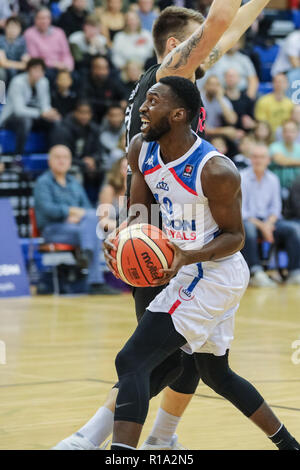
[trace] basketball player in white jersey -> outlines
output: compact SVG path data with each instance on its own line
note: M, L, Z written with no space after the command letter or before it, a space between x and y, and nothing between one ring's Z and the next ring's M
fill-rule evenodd
M128 107L127 120L127 134L130 139L139 132L140 124L138 109L145 99L146 92L161 76L175 74L193 79L193 72L202 60L202 70L207 70L229 49L233 46L240 37L244 33L267 4L269 0L251 0L239 9L231 24L229 18L233 16L239 2L227 2L214 0L207 19L204 24L204 34L199 26L205 21L198 12L182 8L164 10L156 22L156 27L153 33L158 62L158 65L146 72L139 83L139 87ZM180 449L175 432L177 426L184 411L192 397L199 380L193 366L190 371L186 367L186 374L178 384L172 388L166 387L162 402L150 438L151 443L147 442L145 448L154 450L162 447L170 449ZM87 450L97 448L111 433L113 422L113 414L117 392L115 387L110 391L107 401L85 425L76 432L56 445L53 449L62 450ZM152 299L155 294L155 289L140 289L140 295L135 297L137 316L144 314L144 308ZM217 44L210 50L225 27L226 19L229 26ZM194 31L194 39L201 38L196 48L193 39L186 41ZM178 47L185 40L185 48ZM217 21L220 17L222 25ZM194 57L199 54L196 61Z
M153 194L160 206L164 228L174 250L174 258L171 268L163 270L163 278L155 282L160 285L168 284L151 302L133 334L116 358L119 386L115 412L112 450L125 451L136 448L148 410L150 394L151 373L163 362L181 348L193 356L203 381L217 393L230 401L246 416L262 429L278 448L284 450L300 450L300 445L288 432L253 386L230 369L228 362L228 355L233 336L235 314L249 281L249 272L246 262L239 251L244 245L244 232L241 214L241 200L240 177L235 165L212 146L193 132L190 125L199 107L200 98L196 86L184 78L171 76L163 78L148 91L146 100L140 109L142 123L141 132L131 141L128 157L132 172L128 226L140 221L148 223L148 217L142 220L146 211L136 208L144 206L150 215ZM109 250L115 250L114 246L108 242ZM114 259L106 252L109 263Z

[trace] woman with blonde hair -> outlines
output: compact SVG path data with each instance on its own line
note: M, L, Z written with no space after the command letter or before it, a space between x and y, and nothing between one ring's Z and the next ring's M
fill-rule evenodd
M121 69L125 66L128 61L135 61L144 64L147 59L152 56L153 50L153 42L151 32L142 29L140 19L137 13L133 11L129 11L125 16L125 26L124 31L117 33L114 38L112 48L112 59L115 66Z
M125 15L122 10L123 6L122 0L106 0L103 7L99 7L95 8L94 13L98 17L100 22L101 22L103 34L105 34L108 42L108 44L110 47L115 34L123 30L125 25Z

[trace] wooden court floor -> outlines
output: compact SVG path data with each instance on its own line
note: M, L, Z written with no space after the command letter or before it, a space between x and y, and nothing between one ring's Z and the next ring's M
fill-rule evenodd
M6 344L6 365L0 365L0 449L49 449L60 440L75 431L89 419L101 404L115 379L114 357L132 331L135 325L132 300L129 294L116 297L40 297L0 300L0 340ZM300 338L300 287L280 287L275 289L248 289L240 307L236 321L236 333L231 352L231 365L234 370L248 379L256 386L291 432L300 440L300 363L292 363L292 353L297 360L296 350L292 348L292 343ZM201 383L178 428L181 443L188 449L274 449L267 438L229 403L222 399ZM142 440L146 435L153 422L159 402L157 398L152 401Z

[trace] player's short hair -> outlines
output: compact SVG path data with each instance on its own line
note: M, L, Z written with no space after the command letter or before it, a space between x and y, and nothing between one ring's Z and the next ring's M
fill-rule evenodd
M187 112L187 119L190 124L195 116L199 113L200 103L200 94L198 88L189 80L185 78L176 76L168 76L160 79L159 82L170 87L175 98L179 106L185 108Z
M174 37L182 42L186 39L186 31L189 21L194 21L200 24L202 24L205 20L204 16L198 11L182 7L171 6L164 9L154 22L152 31L155 51L159 56L163 56L166 46L166 42L169 37Z

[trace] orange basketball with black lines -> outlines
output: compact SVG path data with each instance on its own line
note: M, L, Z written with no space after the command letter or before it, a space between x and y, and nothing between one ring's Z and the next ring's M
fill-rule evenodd
M160 278L163 274L158 271L161 269L166 269L171 266L174 255L173 251L167 244L168 237L157 227L149 224L134 224L120 231L117 238L116 266L120 278L126 283L136 287L148 287L152 286L154 281Z

